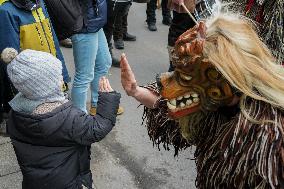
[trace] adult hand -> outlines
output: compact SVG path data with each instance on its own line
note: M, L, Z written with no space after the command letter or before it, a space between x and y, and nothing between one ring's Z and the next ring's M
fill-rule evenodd
M121 56L120 64L121 70L121 83L124 89L128 96L132 96L134 97L137 92L137 88L138 88L136 80L133 72L132 71L125 54L123 53Z
M107 78L103 76L103 77L100 78L99 85L99 91L102 92L112 92L113 90L110 84L108 79Z
M174 3L179 5L184 4L184 0L173 0Z
M193 13L196 5L196 0L169 0L168 3L168 8L172 10L174 10L179 13L187 13L187 12L184 8L184 7L180 5L184 4L187 9L192 13Z

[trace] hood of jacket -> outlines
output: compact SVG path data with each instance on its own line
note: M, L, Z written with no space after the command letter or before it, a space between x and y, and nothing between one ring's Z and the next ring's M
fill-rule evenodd
M67 102L50 112L42 115L33 115L17 112L14 111L10 113L11 118L9 124L13 124L13 126L9 128L8 127L8 132L10 129L14 129L13 134L16 138L22 138L24 137L26 141L33 140L31 139L38 138L45 138L51 135L59 129L63 124L66 119L67 119L72 107L72 103L71 102Z
M28 10L26 11L30 11L34 9L35 9L40 6L39 4L39 0L10 0L15 6L21 9Z

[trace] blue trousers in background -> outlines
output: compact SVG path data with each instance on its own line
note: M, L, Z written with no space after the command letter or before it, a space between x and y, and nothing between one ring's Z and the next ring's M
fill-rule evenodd
M108 47L107 41L104 33L102 28L98 32L94 33L82 33L73 35L71 38L73 45L73 53L75 65L75 73L72 91L71 96L73 104L80 109L86 112L87 93L90 85L91 87L91 106L96 107L97 105L98 97L99 79L107 74L112 62Z

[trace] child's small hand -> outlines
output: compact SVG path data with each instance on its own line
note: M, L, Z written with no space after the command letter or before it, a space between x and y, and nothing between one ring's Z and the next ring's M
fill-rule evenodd
M103 77L100 78L99 85L99 91L102 92L110 92L114 91L111 86L108 79L107 78L103 76Z

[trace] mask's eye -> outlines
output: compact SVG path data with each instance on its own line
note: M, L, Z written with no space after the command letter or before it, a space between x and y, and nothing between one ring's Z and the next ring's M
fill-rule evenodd
M221 90L217 87L212 87L207 90L207 95L209 95L211 97L215 98L219 98L223 95Z
M221 79L221 75L216 69L210 68L207 70L206 69L206 74L208 78L208 79L213 80L217 80Z
M181 73L179 74L181 79L187 81L189 81L193 78L191 76L183 73Z

